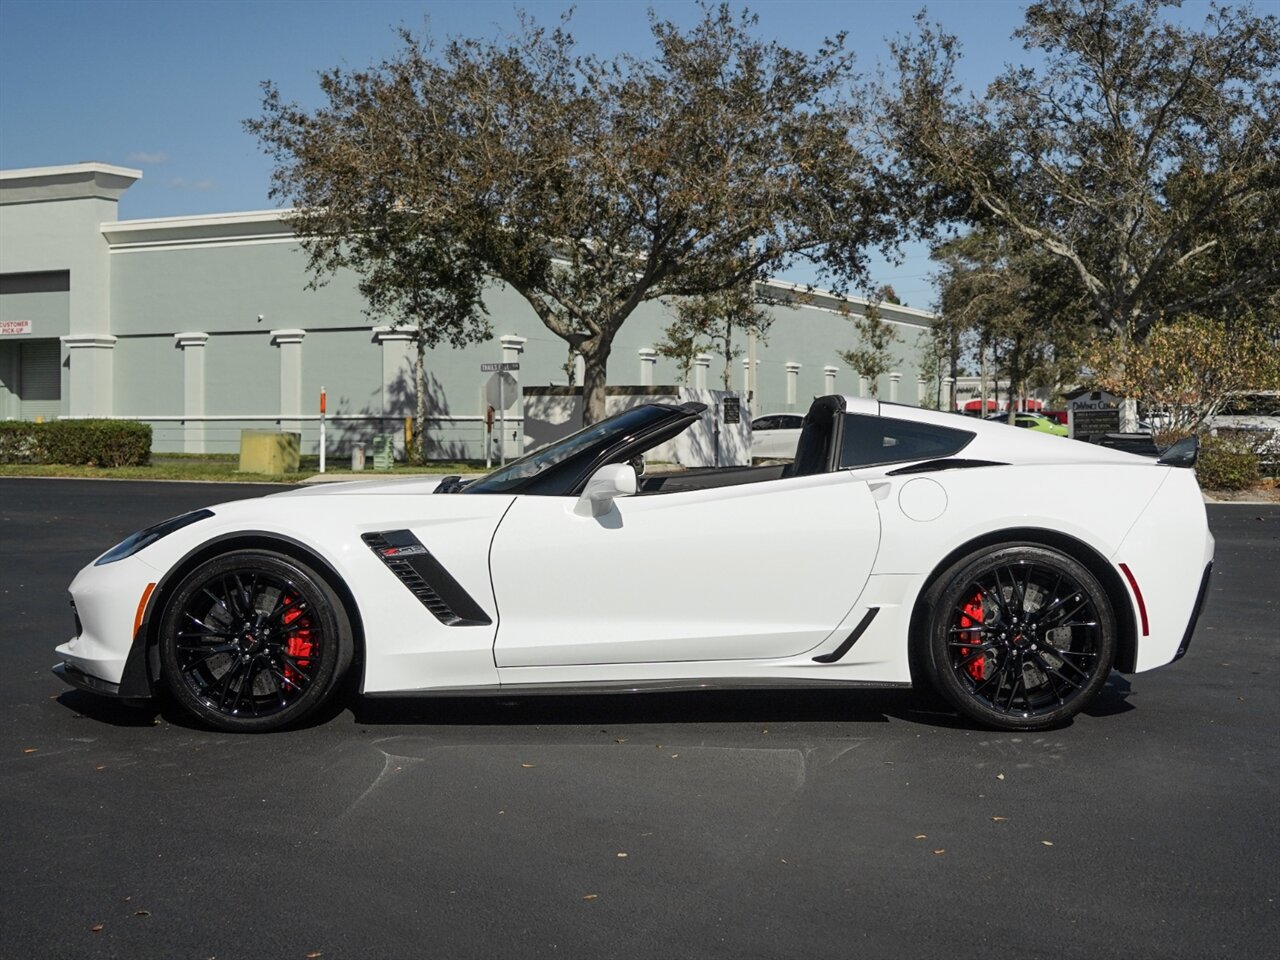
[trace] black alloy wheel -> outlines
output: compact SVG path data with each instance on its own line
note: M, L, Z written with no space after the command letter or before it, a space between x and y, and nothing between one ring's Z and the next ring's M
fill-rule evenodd
M197 719L221 730L264 732L296 724L322 705L338 685L352 657L351 630L343 607L325 580L301 562L265 550L240 550L204 562L183 579L165 605L160 628L160 649L163 675L177 702Z
M927 639L931 678L938 689L961 713L989 727L1007 730L1034 730L1058 726L1070 720L1094 698L1107 679L1114 663L1117 631L1114 613L1104 588L1087 568L1061 551L1030 544L1013 544L991 549L962 560L941 576L927 596L932 615Z

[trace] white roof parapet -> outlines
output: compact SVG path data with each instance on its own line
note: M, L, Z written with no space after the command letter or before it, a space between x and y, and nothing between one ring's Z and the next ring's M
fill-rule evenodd
M291 210L278 210L229 213L119 221L102 223L100 229L113 250L145 249L163 246L197 246L205 244L260 241L296 241L295 233L288 221Z
M845 312L851 307L865 308L873 303L868 298L841 295L831 291L796 283L774 279L760 282L762 286L782 292L786 297L799 301L805 305L834 312ZM915 326L930 326L938 317L932 312L895 304L880 302L878 308L883 319Z
M135 182L143 177L142 171L97 162L70 165L0 170L0 203L18 203L53 200L93 198L116 200Z
M0 184L11 181L55 179L100 173L129 178L133 180L142 179L143 171L99 162L86 162L77 164L11 169L0 170Z

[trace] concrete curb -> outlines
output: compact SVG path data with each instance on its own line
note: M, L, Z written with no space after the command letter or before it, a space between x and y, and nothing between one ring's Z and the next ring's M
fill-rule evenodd
M1224 505L1259 506L1280 506L1280 501L1270 500L1244 499L1239 500L1231 499L1217 499L1206 492L1202 491L1202 496L1205 504Z

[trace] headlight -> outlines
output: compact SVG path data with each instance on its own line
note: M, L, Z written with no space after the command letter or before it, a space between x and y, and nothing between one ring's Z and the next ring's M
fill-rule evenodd
M108 564L129 557L171 533L191 524L214 515L211 510L201 509L162 522L134 533L99 557L94 563L94 566Z

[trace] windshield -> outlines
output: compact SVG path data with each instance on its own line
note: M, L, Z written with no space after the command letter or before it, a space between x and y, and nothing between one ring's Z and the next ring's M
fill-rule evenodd
M576 480L582 471L591 467L606 450L680 413L679 408L657 404L647 404L621 412L529 454L466 486L459 492L468 493L497 493L522 492L555 494L565 492ZM550 480L553 473L558 481L541 484L537 480L544 477Z

